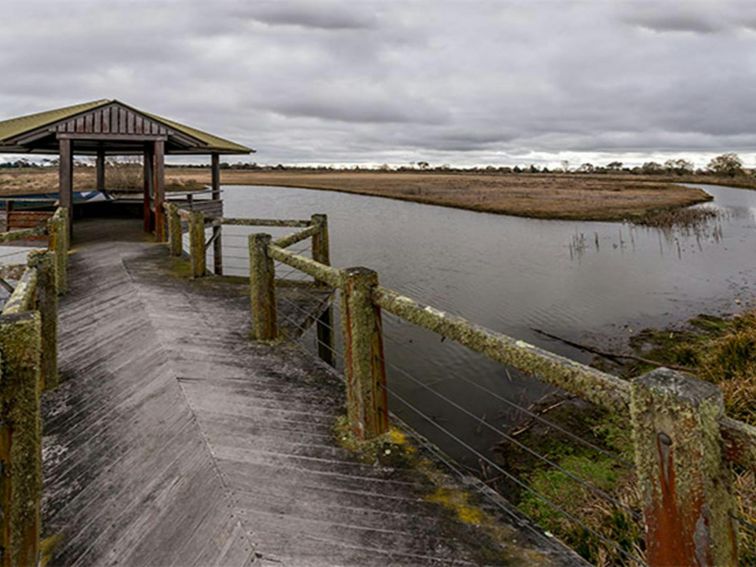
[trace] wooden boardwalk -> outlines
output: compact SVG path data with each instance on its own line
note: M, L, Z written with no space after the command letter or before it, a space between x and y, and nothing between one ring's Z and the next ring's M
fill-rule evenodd
M70 292L60 305L60 387L44 396L44 535L55 542L52 565L321 565L568 564L571 560L545 539L502 524L502 545L425 497L436 488L416 470L363 464L335 442L331 427L343 412L342 383L318 361L291 347L254 344L247 337L249 321L246 287L215 278L191 280L176 274L164 246L145 241L132 221L84 222L77 225L78 242L71 257Z

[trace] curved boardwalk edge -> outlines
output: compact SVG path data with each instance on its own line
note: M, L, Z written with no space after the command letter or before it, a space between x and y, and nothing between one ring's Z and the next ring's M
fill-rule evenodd
M45 495L43 526L46 536L60 536L54 555L56 564L203 565L243 565L258 560L265 564L309 565L460 564L575 564L575 558L546 539L512 525L500 525L509 545L501 546L476 527L462 522L428 497L437 487L412 468L365 465L335 441L333 425L343 413L342 385L323 365L289 349L252 343L248 338L248 290L212 277L193 281L173 273L165 247L138 242L97 241L98 231L93 224L93 241L79 248L71 258L71 292L61 303L61 386L44 401Z

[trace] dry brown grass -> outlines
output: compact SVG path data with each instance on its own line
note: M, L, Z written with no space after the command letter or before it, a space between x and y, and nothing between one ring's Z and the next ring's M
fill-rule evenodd
M5 196L48 193L56 193L58 189L58 172L56 168L44 169L32 168L28 169L0 169L0 196ZM116 166L108 167L106 171L106 179L107 187L113 190L142 192L143 175L141 166L136 166L120 164ZM96 184L94 168L75 168L74 175L74 190L93 190ZM203 189L202 185L190 179L184 180L166 175L166 190L188 190Z
M455 174L408 172L394 173L222 170L222 184L267 185L322 189L385 197L473 210L539 218L602 220L617 220L640 217L651 211L685 206L710 200L705 192L662 181L650 181L636 176L522 175ZM0 194L14 194L38 192L53 192L57 190L57 170L14 170L0 173ZM198 187L211 182L208 169L188 168L167 168L167 185L176 188ZM94 169L82 168L75 172L76 188L91 188L94 184Z
M540 218L615 220L635 217L655 210L685 206L710 200L704 191L674 185L668 182L646 181L637 177L623 176L616 177L564 175L503 175L402 172L389 173L367 172L316 172L224 170L221 177L223 184L267 185L322 189L377 196L473 210ZM175 169L168 173L172 179L209 181L209 174L203 170Z

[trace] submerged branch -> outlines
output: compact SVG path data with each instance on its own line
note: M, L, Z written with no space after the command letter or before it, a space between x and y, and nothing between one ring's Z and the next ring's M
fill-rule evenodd
M608 352L600 350L594 347L569 340L547 332L540 329L531 329L535 332L550 339L557 340L569 346L594 354L613 361L614 362L620 364L622 360L630 360L658 367L664 367L684 372L695 373L694 369L687 367L665 363L639 356Z

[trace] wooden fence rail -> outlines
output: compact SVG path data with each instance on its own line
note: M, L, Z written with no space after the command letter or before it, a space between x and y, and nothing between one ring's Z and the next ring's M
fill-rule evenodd
M0 242L12 242L25 239L30 234L48 236L48 250L30 250L25 269L0 314L0 472L0 562L4 566L37 565L39 560L40 508L42 485L41 458L41 416L40 397L43 390L56 387L58 383L57 357L58 311L58 296L66 291L69 240L66 210L60 208L41 226L30 229L0 233Z
M274 241L269 234L260 233L249 235L251 322L253 339L270 341L279 338L276 304L275 261L299 270L340 293L348 417L354 434L368 440L389 431L385 360L382 333L381 310L454 341L488 357L627 418L632 427L636 474L642 501L647 544L646 561L653 567L664 565L737 565L737 545L731 464L753 469L756 464L756 428L724 415L721 391L714 385L675 371L661 368L629 382L424 304L379 285L377 273L365 268L336 269L330 265L326 215L315 215L308 221L261 219L220 219L215 222L248 226L290 226L304 229ZM308 237L313 239L312 259L290 251L285 248ZM331 328L331 310L326 320L320 321L319 332ZM332 357L333 349L319 349L322 358Z
M339 270L268 244L268 253L273 259L300 270L321 281L340 289L342 296L342 319L348 415L355 433L367 439L385 432L388 428L380 316L381 308L404 320L432 331L493 359L629 418L633 428L636 472L641 491L648 549L646 559L650 565L737 565L737 556L730 462L753 467L756 447L756 429L723 415L721 393L715 386L671 370L661 369L629 382L423 304L378 285L376 274L363 268ZM251 285L271 285L272 277L251 281ZM266 242L264 235L258 235L258 242Z

